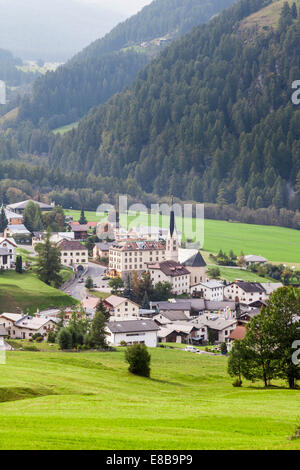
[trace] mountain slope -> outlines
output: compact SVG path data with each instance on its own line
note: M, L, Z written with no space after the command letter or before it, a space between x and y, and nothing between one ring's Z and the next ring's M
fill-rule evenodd
M214 15L233 3L236 0L156 0L139 13L115 28L102 39L96 41L55 72L47 74L36 82L32 98L26 98L20 108L19 121L30 120L36 125L47 123L51 129L73 122L88 112L92 107L105 102L114 94L133 82L139 70L143 68L153 57L159 53L166 43L190 30L196 25L207 21Z
M191 199L204 202L235 203L240 207L260 208L270 206L295 208L300 206L300 108L291 104L292 81L300 78L300 19L292 16L290 8L284 10L280 17L269 30L245 38L240 28L244 20L272 2L259 0L243 0L204 26L200 26L165 50L162 55L141 73L131 89L112 98L109 103L96 109L80 123L77 131L67 134L57 142L51 154L51 165L68 171L76 170L95 175L110 176L124 180L128 178L145 191L163 195L171 193L184 200Z

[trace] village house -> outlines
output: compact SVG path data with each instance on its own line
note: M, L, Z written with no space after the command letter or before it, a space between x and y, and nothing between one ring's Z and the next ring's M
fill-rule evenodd
M245 255L244 258L246 265L249 266L253 264L265 264L269 261L267 259L261 256L253 255Z
M207 276L206 271L207 266L201 254L198 250L179 249L179 260L182 265L190 272L190 286L197 286L200 282L204 284L207 280Z
M99 303L100 299L95 297L90 296L86 296L82 301L81 304L83 309L87 316L94 316L96 311L96 308Z
M8 222L8 225L16 225L23 224L23 220L24 220L22 215L18 214L7 209L4 209L5 215Z
M8 239L9 238L1 238L0 236L0 248L7 250L9 252L9 256L12 263L15 263L16 256L15 255L15 251L17 247L12 238Z
M9 313L4 313L0 315L0 324L3 324L7 331L9 337L16 333L15 332L14 327L16 322L22 319L24 316L23 314Z
M49 332L55 330L56 326L56 322L52 319L47 319L28 316L24 316L19 320L14 323L14 328L11 333L11 338L16 339L30 339L36 334L41 334L45 339Z
M227 343L226 341L227 346L227 350L230 351L235 340L243 340L246 334L246 327L242 325L237 325L235 329L231 332L227 339Z
M61 252L61 263L63 266L67 266L72 268L78 271L82 271L88 268L88 249L78 241L72 241L64 239L57 245Z
M211 318L205 321L205 325L208 329L208 337L209 339L213 338L213 343L216 344L226 343L231 333L234 331L237 324L237 319L227 319L216 317L215 318Z
M247 304L248 305L255 301L264 300L268 297L265 289L260 283L254 282L236 281L224 287L224 295L226 299L233 300L237 303Z
M171 323L159 328L158 335L159 342L164 343L179 343L189 344L195 342L200 342L201 334L196 326L192 324L183 324ZM205 336L203 335L203 341Z
M229 301L209 301L202 299L191 298L193 299L177 299L170 302L162 301L164 302L152 302L151 307L156 309L157 313L164 313L168 311L182 311L186 316L191 317L197 317L206 314L217 314L226 317L230 317L234 318L236 315L236 306L235 302Z
M87 239L88 237L89 227L86 223L86 225L82 225L74 223L70 223L71 229L74 234L74 239L79 241L83 241Z
M124 343L128 345L137 344L145 344L147 347L154 348L157 346L157 336L159 328L153 320L143 319L141 320L133 320L109 322L106 327L107 337L107 341L109 345L114 346L119 346Z
M154 286L160 282L168 282L172 287L172 293L178 295L190 292L190 272L186 268L175 261L164 261L162 262L148 265L148 269Z
M224 285L221 281L215 280L208 280L208 281L204 283L200 283L191 287L191 294L203 299L208 300L223 301L224 299Z
M174 322L178 322L182 323L186 322L190 319L189 318L184 312L179 310L173 310L175 311L168 310L170 311L162 311L159 313L153 316L153 320L160 326L168 325L169 324Z
M132 301L127 298L121 297L114 295L112 295L103 301L105 307L111 316L110 321L133 320L139 318L139 312L140 306L136 303Z
M27 244L27 245L31 244L32 240L32 235L27 229L24 224L18 224L16 225L9 225L5 228L3 236L5 238L13 238L15 243L18 244Z
M102 258L109 258L109 252L110 248L113 244L113 242L101 242L99 243L95 243L93 250L93 259L96 260Z
M0 247L0 269L8 270L12 268L12 262L10 254L8 250Z

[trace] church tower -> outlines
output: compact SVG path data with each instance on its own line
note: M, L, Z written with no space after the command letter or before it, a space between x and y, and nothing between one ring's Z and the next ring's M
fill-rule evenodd
M178 236L176 228L175 219L175 214L173 208L171 206L170 219L170 223L169 230L166 242L166 260L171 260L173 261L178 262ZM173 207L173 201L172 199L172 205Z

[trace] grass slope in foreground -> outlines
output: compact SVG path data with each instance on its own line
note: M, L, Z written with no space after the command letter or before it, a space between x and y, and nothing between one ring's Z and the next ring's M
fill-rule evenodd
M159 348L152 350L152 380L129 375L124 359L124 351L120 350L115 353L84 353L8 352L6 366L1 366L0 407L1 422L0 449L212 449L300 449L300 440L289 440L299 425L300 413L299 391L280 388L265 390L260 383L256 386L246 385L242 389L232 388L231 380L226 373L227 358L198 356L178 350L163 350Z
M231 248L237 255L242 251L246 254L262 255L270 261L278 263L300 263L300 231L292 229L274 226L264 226L205 219L204 224L204 250L209 252L216 253L221 249L228 253ZM146 214L140 214L136 217L129 216L130 226L145 225L150 224L150 217ZM91 222L100 221L101 217L96 215L96 212L85 212L86 218ZM72 215L77 222L80 217L80 211L65 210L67 215ZM179 231L183 231L181 218L176 218L176 224ZM162 217L162 227L168 227L169 221L169 217ZM122 226L126 226L126 216L121 214L121 222ZM186 237L190 235L189 230L187 230ZM189 227L190 223L185 226Z
M18 307L27 313L35 313L39 307L40 311L52 307L57 308L74 305L78 302L71 297L56 289L48 286L39 280L35 275L30 273L18 274L13 271L10 271L0 275L0 313L7 312L15 312Z

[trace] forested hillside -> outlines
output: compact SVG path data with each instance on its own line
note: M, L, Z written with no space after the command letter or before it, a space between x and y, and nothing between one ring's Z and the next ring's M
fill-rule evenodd
M236 0L156 0L139 13L115 28L102 39L96 41L55 72L50 72L36 82L32 98L25 98L19 110L19 121L28 120L37 125L47 125L52 129L77 120L89 111L92 107L105 102L114 94L133 82L139 70L143 68L154 56L160 52L164 44L190 30L196 25L207 21L215 14L232 4ZM167 40L152 44L148 43L154 39L159 39L163 37Z
M78 128L57 141L51 152L50 165L68 171L77 170L89 174L116 178L144 191L162 196L172 194L182 199L235 205L256 209L272 206L300 209L300 108L291 103L292 81L300 78L300 32L299 3L290 7L282 1L279 15L274 24L262 26L262 34L255 28L245 33L243 20L272 2L262 0L242 0L206 25L198 27L166 49L154 62L141 72L131 89L115 96L107 103L92 111L80 124ZM265 8L262 18L268 17L268 8Z
M0 80L5 81L7 85L12 86L19 86L23 84L32 82L38 75L35 73L25 73L18 69L18 66L21 66L23 64L22 60L14 57L12 53L4 49L0 49Z

